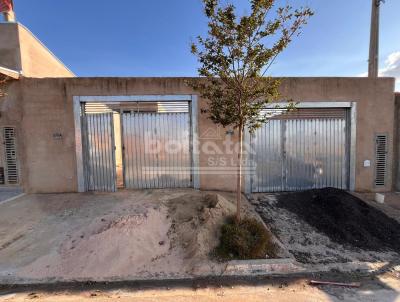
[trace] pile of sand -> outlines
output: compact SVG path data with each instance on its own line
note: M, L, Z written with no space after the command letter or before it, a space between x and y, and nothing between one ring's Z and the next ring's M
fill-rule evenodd
M210 253L218 243L220 227L228 215L232 215L235 210L234 205L219 195L208 195L198 192L165 199L156 206L148 204L123 206L106 215L96 218L87 225L78 228L66 235L65 240L58 245L45 256L38 259L21 270L18 274L25 277L35 278L94 279L99 280L117 278L179 277L187 275L201 274L205 271L211 271L221 270L221 265L210 261Z
M216 264L209 261L211 253L217 245L221 227L227 217L235 214L235 206L230 202L219 195L215 194L209 194L200 196L186 195L170 200L167 205L169 209L168 212L172 221L168 234L171 241L171 249L178 248L183 249L183 254L185 269L188 272L193 274L200 273L205 269L217 269Z

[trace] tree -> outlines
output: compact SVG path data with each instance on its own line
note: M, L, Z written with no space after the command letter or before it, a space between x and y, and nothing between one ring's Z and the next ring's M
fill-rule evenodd
M313 13L308 7L295 9L290 6L274 8L276 0L250 0L251 11L248 15L237 16L234 4L221 5L220 0L203 0L204 12L208 20L208 35L204 38L198 35L197 42L191 44L191 52L196 55L200 64L198 72L201 79L190 81L189 85L200 93L202 97L208 100L208 107L205 111L213 122L225 126L232 126L238 130L238 137L239 143L237 169L237 207L236 220L240 221L243 139L243 132L246 127L252 132L268 120L268 116L260 114L267 104L277 99L279 95L279 80L265 76L278 55L288 46L294 36L298 34Z

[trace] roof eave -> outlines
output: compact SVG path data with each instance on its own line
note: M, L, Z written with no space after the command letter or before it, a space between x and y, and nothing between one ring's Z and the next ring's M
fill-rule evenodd
M1 66L0 67L0 74L4 75L10 78L12 78L18 80L22 75L22 73L18 71L14 70Z

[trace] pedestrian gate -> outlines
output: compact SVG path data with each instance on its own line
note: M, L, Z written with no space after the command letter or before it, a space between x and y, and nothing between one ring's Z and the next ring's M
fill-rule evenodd
M291 113L274 112L269 110L268 114L272 114L272 118L251 136L252 161L255 171L251 180L252 192L262 192L295 191L315 188L332 187L348 189L349 177L349 148L348 137L349 127L347 110L340 108L332 108L328 109L299 109Z
M84 158L84 170L86 191L116 191L116 180L115 157L114 128L113 113L97 113L93 114L82 115L82 142Z

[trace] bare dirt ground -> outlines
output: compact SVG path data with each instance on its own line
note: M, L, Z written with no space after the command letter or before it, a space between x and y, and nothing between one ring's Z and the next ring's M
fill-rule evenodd
M399 276L385 274L385 275L364 277L343 275L323 275L293 278L264 278L248 280L202 281L138 285L123 284L115 285L92 285L69 287L64 286L54 287L44 287L34 288L30 287L20 288L6 288L0 289L0 301L18 302L25 301L51 302L56 301L66 302L73 301L141 301L145 302L156 301L186 302L217 301L241 302L246 301L257 302L261 301L300 302L327 301L355 301L366 302L370 301L389 302L400 302L400 281ZM342 282L358 282L362 285L358 288L327 286L309 286L309 279L328 280Z
M321 264L359 262L384 262L393 263L393 266L400 264L399 246L400 238L400 224L394 219L387 216L382 212L347 193L333 189L326 189L295 193L269 194L260 194L255 198L256 209L266 223L299 263L314 265Z
M0 206L0 276L3 280L35 282L39 281L86 280L104 280L111 281L117 279L180 278L202 275L222 273L226 265L211 260L209 254L218 242L220 227L226 217L234 213L235 207L230 199L234 200L234 194L223 193L224 197L188 189L174 190L125 191L109 194L62 194L28 195Z

